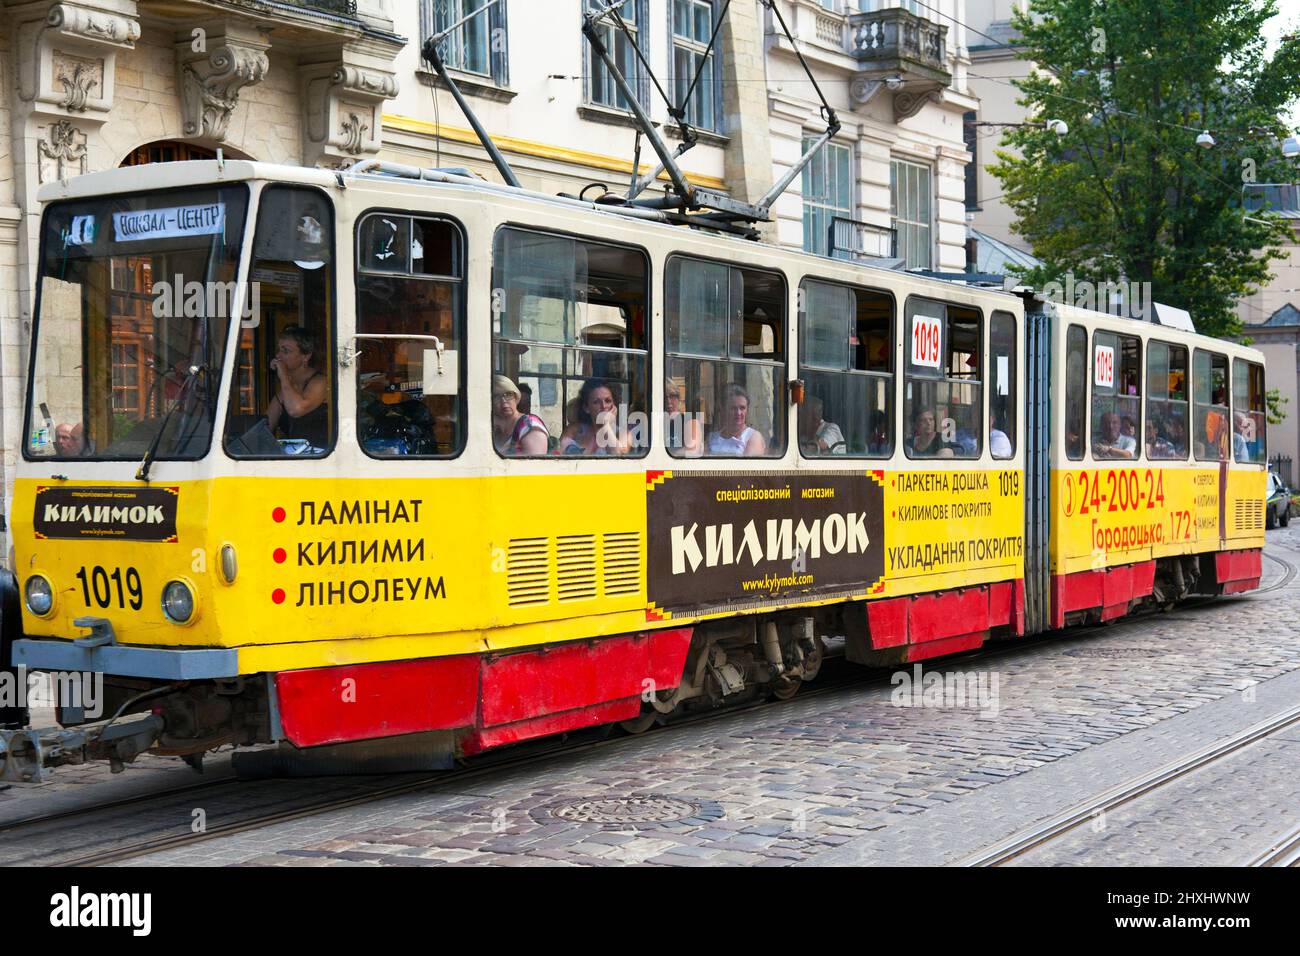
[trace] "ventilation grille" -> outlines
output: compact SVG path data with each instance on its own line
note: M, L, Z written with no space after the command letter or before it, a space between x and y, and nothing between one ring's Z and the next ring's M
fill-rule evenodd
M510 607L534 607L552 603L569 603L595 600L601 597L635 596L641 590L641 565L642 535L638 532L611 532L599 536L595 534L511 539L507 550L507 581L508 603Z
M1265 505L1262 500L1248 499L1237 499L1235 503L1235 522L1238 530L1260 530L1264 528L1264 515Z
M604 594L609 596L637 594L640 584L640 535L634 531L629 533L612 533L603 535L604 563Z
M509 544L507 562L507 578L508 602L511 607L533 606L547 603L549 582L548 538L527 538L523 539L512 539Z
M558 536L555 543L557 588L557 595L560 602L589 600L597 596L596 542L595 535Z

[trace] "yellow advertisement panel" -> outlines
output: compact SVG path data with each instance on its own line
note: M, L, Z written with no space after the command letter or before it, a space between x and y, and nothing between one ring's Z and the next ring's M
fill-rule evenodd
M1054 574L1067 574L1182 554L1263 547L1263 499L1266 481L1261 470L1232 468L1227 462L1203 467L1154 467L1146 465L1060 469L1053 471L1051 511L1051 549Z

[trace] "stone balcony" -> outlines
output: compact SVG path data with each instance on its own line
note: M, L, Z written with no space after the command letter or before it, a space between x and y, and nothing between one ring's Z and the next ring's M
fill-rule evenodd
M889 8L875 12L852 14L847 17L849 52L857 58L858 70L852 84L852 95L857 104L864 105L876 96L882 88L893 92L895 121L905 119L919 111L926 101L936 99L952 82L946 45L947 26L938 24L900 8Z

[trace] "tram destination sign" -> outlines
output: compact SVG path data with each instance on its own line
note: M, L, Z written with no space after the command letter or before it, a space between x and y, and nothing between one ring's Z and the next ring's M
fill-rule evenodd
M91 539L148 542L176 542L179 487L159 486L135 488L123 487L85 487L41 486L36 489L33 531L37 539Z
M655 610L673 613L752 607L806 597L867 592L883 579L885 565L882 480L867 472L799 473L687 472L650 474L647 483L647 597Z

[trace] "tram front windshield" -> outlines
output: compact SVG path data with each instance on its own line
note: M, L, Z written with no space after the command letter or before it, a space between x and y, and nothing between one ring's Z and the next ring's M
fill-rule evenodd
M32 380L24 452L31 459L139 460L150 451L157 460L193 460L203 456L209 448L230 321L242 312L235 285L249 192L243 185L73 200L51 206L44 218Z

